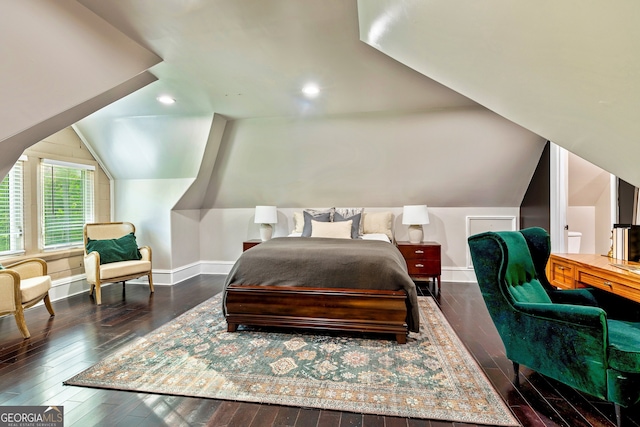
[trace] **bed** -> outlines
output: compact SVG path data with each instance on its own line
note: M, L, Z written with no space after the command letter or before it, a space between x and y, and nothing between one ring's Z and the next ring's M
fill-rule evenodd
M406 261L393 243L369 238L348 239L327 237L278 237L262 243L244 252L236 262L227 278L224 289L223 309L230 332L235 332L239 325L262 326L383 334L395 336L398 343L406 343L408 331L419 331L419 317L415 284L407 274Z

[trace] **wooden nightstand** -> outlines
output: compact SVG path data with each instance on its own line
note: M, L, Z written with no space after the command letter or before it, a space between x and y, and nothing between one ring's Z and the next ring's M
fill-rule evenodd
M243 252L263 242L259 239L251 239L253 240L244 241L243 244Z
M408 272L411 277L414 281L429 280L434 277L436 287L435 288L436 294L440 294L441 260L441 245L436 242L431 242L411 243L407 241L399 241L395 243L407 262Z

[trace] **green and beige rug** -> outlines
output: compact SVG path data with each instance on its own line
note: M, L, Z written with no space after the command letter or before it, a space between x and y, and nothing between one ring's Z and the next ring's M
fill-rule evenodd
M407 345L400 345L391 340L364 338L334 334L326 335L246 329L233 333L226 332L226 323L221 313L221 300L219 295L208 300L165 325L119 350L102 361L65 382L70 385L133 391L327 409L353 412L493 425L519 425L430 297L419 297L421 312L421 333L410 333Z

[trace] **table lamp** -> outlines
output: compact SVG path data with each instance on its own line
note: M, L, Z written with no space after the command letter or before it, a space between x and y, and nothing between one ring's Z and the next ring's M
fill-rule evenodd
M423 225L429 224L429 218L427 209L427 205L405 205L403 208L403 217L402 224L409 225L408 233L410 243L420 243L423 239Z
M255 217L254 222L261 224L260 231L261 240L264 241L271 239L273 231L272 223L273 224L277 223L277 213L276 206L256 206L255 211Z

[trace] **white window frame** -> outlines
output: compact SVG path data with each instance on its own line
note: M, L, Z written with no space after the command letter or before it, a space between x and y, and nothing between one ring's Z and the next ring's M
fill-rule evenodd
M9 210L9 229L7 233L2 233L3 236L8 236L9 240L9 248L6 250L0 250L0 256L21 254L25 252L24 231L24 163L28 158L22 155L3 180L9 180L9 196L7 201Z
M83 243L82 236L82 228L86 222L94 222L95 214L95 165L82 164L44 158L40 161L40 175L39 179L40 201L39 209L40 219L40 246L42 250L47 251L78 247L82 247ZM49 183L45 182L48 179L53 179L50 172L54 167L60 170L64 168L82 171L84 183L82 214L72 220L71 233L77 237L72 238L68 235L65 241L64 234L69 232L69 228L64 228L64 219L58 224L59 232L58 240L54 243L46 241L51 238L51 230L46 228L47 220L51 218L52 210L52 204L60 203L64 206L64 200L55 200L51 199L51 195L47 190ZM69 214L67 209L64 214Z

